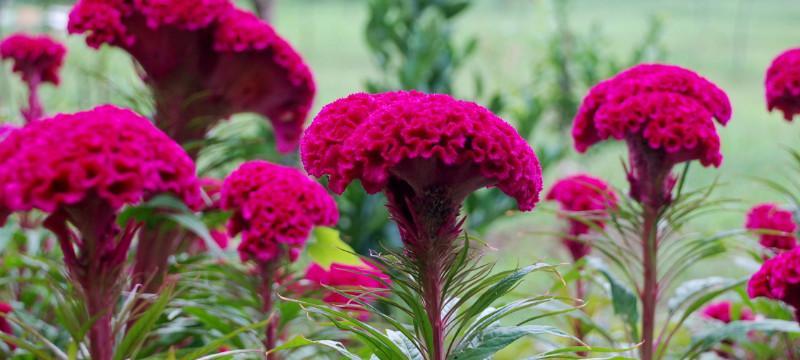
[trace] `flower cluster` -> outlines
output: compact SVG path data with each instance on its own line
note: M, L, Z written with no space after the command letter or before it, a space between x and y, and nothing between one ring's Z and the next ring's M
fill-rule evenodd
M202 201L194 165L183 149L155 127L145 118L131 111L105 105L88 111L59 115L33 123L9 134L0 147L0 153L11 152L0 168L0 196L12 211L27 211L35 208L51 213L61 208L77 205L88 198L98 198L115 210L125 204L137 203L159 193L173 193L194 209L202 205Z
M122 47L136 59L145 71L145 80L154 92L157 112L155 117L158 126L180 142L202 139L206 130L218 120L240 112L256 112L269 118L275 130L278 150L288 152L296 147L315 92L313 77L300 55L267 24L252 14L238 9L228 0L143 0L131 2L115 0L80 0L70 13L69 28L70 33L87 33L87 44L96 47L106 44Z
M703 317L720 321L727 324L735 320L748 321L756 320L753 313L749 308L743 307L740 309L738 319L733 319L733 304L729 301L720 301L708 305L703 309L701 313Z
M238 249L242 261L252 260L262 263L269 262L285 255L292 260L296 259L312 229L315 225L328 226L334 225L338 219L338 212L333 198L318 184L296 169L274 164L264 161L251 161L242 165L225 179L221 194L221 204L224 209L234 211L227 227L231 236L242 233L242 241Z
M765 85L767 106L769 111L776 109L780 110L783 114L786 120L791 121L796 114L800 113L800 48L794 48L784 52L774 59L766 72Z
M0 42L0 59L9 59L14 61L13 70L19 74L25 82L38 85L39 83L48 82L56 85L60 83L59 70L63 63L66 52L66 48L58 42L44 35L38 36L34 36L22 34L13 34Z
M752 208L747 214L745 225L746 229L755 231L760 230L764 230L774 232L759 234L759 241L762 246L769 248L780 250L790 250L798 246L795 234L798 225L795 222L793 212L783 209L776 205L767 203L758 205Z
M578 216L584 216L585 219L569 218L569 228L567 236L561 239L575 260L582 258L588 254L591 248L589 244L576 238L590 232L589 222L603 229L609 211L617 207L617 198L615 192L603 180L584 174L578 174L563 178L556 182L547 195L546 200L558 202L563 210Z
M0 302L0 331L8 334L12 334L12 330L9 320L5 319L5 315L9 314L13 310L12 306L4 302Z
M318 264L314 263L308 267L304 278L313 283L315 287L331 287L343 292L326 291L323 299L326 303L358 311L365 315L367 311L343 294L347 294L356 297L360 301L370 303L376 299L375 290L386 289L390 278L369 262L359 266L332 263L328 270Z
M731 118L731 107L727 95L711 82L691 71L677 66L657 64L641 64L633 67L593 87L583 102L576 116L572 131L577 150L582 153L595 143L611 138L643 143L648 147L665 155L671 164L698 159L704 166L721 165L720 141L713 122L714 117L722 126Z
M765 261L760 268L750 279L748 283L748 294L751 298L764 297L782 301L794 307L796 311L800 311L800 248L794 248Z
M330 179L329 185L334 192L341 193L350 182L358 179L369 194L384 190L392 177L404 181L418 194L422 194L431 187L447 185L451 197L457 203L472 191L485 186L495 186L516 199L520 210L531 210L537 201L542 185L540 165L532 149L509 124L477 104L458 100L446 95L411 92L391 92L380 94L355 94L325 106L306 132L301 145L302 160L308 172L317 177L328 175Z

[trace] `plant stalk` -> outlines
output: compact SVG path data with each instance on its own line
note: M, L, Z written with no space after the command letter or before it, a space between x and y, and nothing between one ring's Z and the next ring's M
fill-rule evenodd
M642 344L640 350L641 360L653 360L655 352L655 325L658 296L657 255L658 250L657 237L658 210L645 204L642 238L643 260L644 275L643 276L643 289L640 295L643 307L642 322Z
M433 349L428 349L432 356L431 360L445 360L445 345L444 343L445 331L442 315L443 303L443 287L441 274L443 273L441 254L430 252L428 258L420 263L420 269L422 274L422 286L423 292L422 296L425 301L425 308L427 316L432 328L433 341L432 345Z
M263 313L267 315L271 319L268 323L265 330L265 337L264 344L266 351L270 351L276 347L278 334L279 316L274 310L274 286L277 276L278 265L276 261L269 261L261 264L261 268L262 282L261 286L262 308ZM279 360L280 358L277 353L269 353L266 360Z

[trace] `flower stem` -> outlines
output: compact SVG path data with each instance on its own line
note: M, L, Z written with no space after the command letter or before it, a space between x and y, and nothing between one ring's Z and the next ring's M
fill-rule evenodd
M645 205L644 208L644 216L642 236L643 262L644 271L643 280L643 289L640 295L643 307L642 322L642 345L640 349L641 360L652 360L654 357L655 346L654 339L655 320L658 297L657 258L658 247L657 238L658 209Z
M31 123L42 118L43 114L43 110L38 94L38 87L40 82L37 75L34 78L27 81L28 93L28 107L22 110L21 112L26 122L27 123Z
M278 327L280 319L277 313L273 313L274 303L274 285L276 278L278 267L276 261L270 261L261 264L261 268L262 282L261 286L262 308L263 313L271 318L266 327L264 344L267 351L274 349L277 343ZM277 353L269 353L266 360L279 360L280 358Z
M445 328L442 317L443 301L443 287L441 274L443 272L441 260L441 254L431 253L428 259L423 260L420 264L420 268L422 276L422 288L423 292L422 296L425 301L425 308L428 319L432 329L432 349L428 349L432 356L431 360L445 360L444 347Z
M88 297L87 302L87 310L93 322L89 332L90 349L91 358L97 360L108 360L112 359L113 351L113 341L111 325L112 320L111 307L111 302L107 300L108 294L103 294L107 290L99 289L85 289Z

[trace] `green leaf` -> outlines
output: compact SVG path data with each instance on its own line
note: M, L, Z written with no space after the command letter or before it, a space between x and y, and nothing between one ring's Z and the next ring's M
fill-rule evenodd
M336 351L350 360L363 360L362 358L350 352L339 342L328 340L311 340L301 336L297 336L270 351L269 353L285 350L288 350L311 345L322 346L327 347Z
M231 339L243 332L244 332L260 328L265 326L273 319L268 318L259 322L239 328L209 343L198 349L193 351L187 355L181 357L181 360L194 360L205 355L218 350L222 346L226 344Z
M308 254L314 262L325 268L329 268L332 263L336 263L348 265L361 265L362 261L348 244L341 240L339 232L333 228L325 227L318 227L313 231L314 239L310 241L307 247Z
M407 337L402 332L389 329L386 330L387 336L394 343L395 343L409 360L424 360L423 356L419 349L415 346L413 341Z
M121 360L131 358L135 358L135 354L144 343L159 318L164 312L172 296L173 290L174 289L167 287L157 299L139 318L128 331L114 353L114 360Z
M622 317L634 332L636 332L639 318L638 299L634 292L622 283L612 274L601 260L597 258L591 257L588 260L588 264L602 274L609 282L611 293L613 309L615 314Z
M451 360L483 360L489 358L494 354L519 339L525 336L530 336L549 335L566 338L574 339L572 336L554 327L537 325L524 325L520 326L500 327L492 327L488 328L467 347L458 349L448 358Z
M694 341L687 351L681 358L690 358L694 355L709 350L716 344L724 340L747 341L747 334L752 331L777 332L797 334L800 333L800 327L795 321L791 321L768 319L763 320L749 321L735 321L711 330Z
M690 300L711 290L722 288L727 288L733 285L742 283L740 281L733 279L718 277L709 277L707 278L688 280L676 288L674 296L668 300L668 306L669 312L673 313L685 305Z
M187 212L188 213L172 214L168 214L167 217L191 231L202 239L209 250L213 253L215 257L221 258L225 256L222 250L218 245L211 235L209 230L201 218L193 213Z

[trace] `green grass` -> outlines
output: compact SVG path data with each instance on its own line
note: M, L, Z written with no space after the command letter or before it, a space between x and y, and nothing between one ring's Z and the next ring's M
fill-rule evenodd
M734 107L734 116L728 127L721 129L725 161L721 169L701 169L696 165L689 179L692 186L707 184L717 176L721 177L720 195L741 200L741 211L729 212L703 220L703 229L720 229L740 226L744 208L757 201L781 201L776 195L752 180L752 176L775 176L785 172L790 157L781 149L792 146L800 131L783 121L780 115L765 112L761 77L771 58L784 49L799 45L797 31L800 6L795 0L674 0L669 2L650 0L580 0L573 3L570 21L578 33L586 34L596 23L601 26L608 51L621 56L640 38L651 15L662 17L665 25L663 40L668 51L667 61L697 70L725 89L730 96ZM363 88L364 81L376 72L363 40L363 27L366 20L366 7L362 1L340 1L280 0L274 26L304 55L314 71L319 90L316 107ZM480 0L457 25L460 38L478 36L480 40L477 56L458 82L465 87L476 70L486 75L489 89L518 90L531 83L531 65L543 55L546 34L551 26L548 1L502 0ZM78 37L69 37L70 51L62 85L58 90L48 87L42 91L49 111L70 111L109 101L128 105L127 97L143 90L125 53L115 49L104 49L100 54L86 47ZM609 179L617 186L625 186L619 160L625 150L619 146L607 146L601 152L582 157L575 156L547 176L549 180L574 170L586 170ZM19 122L15 108L25 96L17 80L4 76L0 81L0 118ZM548 222L549 217L535 214L518 217L513 226L500 226L495 237L499 243L520 228L529 228L531 223ZM115 86L109 87L96 80L97 75L108 77Z

